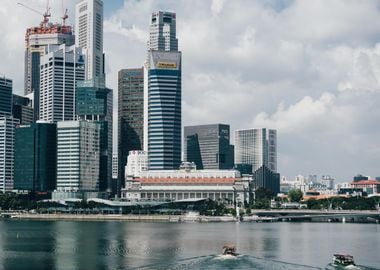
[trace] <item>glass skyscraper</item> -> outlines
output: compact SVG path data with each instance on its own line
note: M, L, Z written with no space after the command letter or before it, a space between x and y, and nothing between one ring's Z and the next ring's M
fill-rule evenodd
M144 68L132 68L130 69L124 69L119 71L118 76L118 124L119 128L118 139L119 168L118 170L119 178L122 182L124 179L124 168L126 164L129 151L136 150L143 150L144 122Z
M152 13L151 17L150 30L148 44L148 59L144 66L145 70L144 75L144 150L148 152L149 170L178 169L181 162L181 103L182 97L181 74L181 52L178 51L178 40L176 36L176 14L171 12L159 11Z
M57 129L55 123L48 123L39 122L29 125L21 126L15 130L15 143L14 166L15 170L14 175L14 189L37 192L42 192L53 191L56 186L57 142Z
M150 56L148 80L148 157L150 170L165 170L178 169L181 162L181 99L182 95L181 88L181 52L151 51Z
M229 125L219 124L212 124L208 125L188 126L184 126L184 161L194 162L198 169L232 169L234 165L234 158L233 147L230 143L230 129Z
M276 130L263 128L261 129L253 129L239 130L235 131L235 164L239 165L242 164L252 164L252 171L255 171L264 165L274 172L278 171L277 170L277 134Z
M0 77L0 116L9 115L13 114L12 113L12 80L8 79L4 77Z
M112 127L113 119L113 105L112 107L113 95L112 90L105 87L104 78L98 77L95 79L78 82L76 94L76 106L77 116L79 120L84 120L97 123L100 127L100 133L99 137L100 141L100 158L99 187L100 191L111 191L112 171L112 137L113 131Z

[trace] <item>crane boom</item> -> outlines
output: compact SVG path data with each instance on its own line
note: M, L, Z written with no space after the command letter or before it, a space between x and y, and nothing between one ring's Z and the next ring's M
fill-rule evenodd
M46 27L49 21L49 17L51 17L50 9L49 5L49 1L47 1L47 5L45 13L41 13L41 12L35 9L20 2L17 2L17 4L26 8L34 12L40 14L38 15L42 15L44 19L43 20L40 25Z

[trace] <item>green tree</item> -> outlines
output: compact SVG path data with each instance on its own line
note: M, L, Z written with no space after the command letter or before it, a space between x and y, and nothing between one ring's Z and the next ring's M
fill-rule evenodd
M288 192L288 197L291 202L300 202L303 197L303 194L301 190L299 189L293 189Z
M271 190L261 187L255 190L255 199L258 200L270 200L273 195L273 192Z

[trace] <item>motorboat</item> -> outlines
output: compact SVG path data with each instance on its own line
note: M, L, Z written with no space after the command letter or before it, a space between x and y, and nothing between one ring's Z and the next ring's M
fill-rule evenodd
M236 253L236 249L235 245L231 244L226 244L225 246L224 244L222 251L222 255L233 256L237 256L238 254Z
M355 266L354 259L352 255L344 254L334 254L333 257L333 264L339 266L345 266L343 267L350 266Z

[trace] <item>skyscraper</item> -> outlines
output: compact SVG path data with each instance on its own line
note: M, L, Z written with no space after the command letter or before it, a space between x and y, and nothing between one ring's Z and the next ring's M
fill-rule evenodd
M103 78L98 77L91 80L78 82L76 94L76 107L77 115L79 120L85 120L97 123L100 127L100 166L99 187L100 191L111 191L112 167L112 135L113 131L112 126L113 113L112 106L113 97L112 90L105 87Z
M219 124L212 124L210 125L186 126L184 128L184 161L194 162L198 169L232 169L234 165L233 147L230 143L230 129L229 125Z
M13 117L19 119L21 125L27 125L33 123L33 113L32 100L31 100L27 97L20 96L13 94L12 111L12 113Z
M255 129L239 130L235 131L235 164L252 164L252 171L255 171L264 165L274 172L278 171L277 170L277 134L276 130L263 128L261 129Z
M100 142L99 138L100 128L98 124L86 121L63 121L57 123L57 191L64 192L95 192L99 191L99 167L100 157L99 153L100 149L99 142Z
M85 67L86 65L85 79L90 80L96 77L102 76L104 73L103 39L103 2L100 0L84 0L76 5L76 15L75 42L76 46L81 48L85 57Z
M77 82L84 80L84 64L81 50L74 46L68 47L64 44L59 46L51 45L46 48L47 52L45 55L41 57L41 74L40 97L40 120L53 121L53 122L62 121L74 120L76 110L75 105L75 99Z
M158 11L151 14L150 31L149 35L147 53L148 51L147 60L144 66L144 132L144 141L143 145L144 151L148 151L148 111L149 73L150 65L151 51L157 51L178 52L178 40L176 36L176 14L171 12Z
M12 80L9 79L4 77L0 77L0 116L11 115L12 113Z
M54 191L56 184L57 145L57 129L55 123L47 123L39 121L37 123L21 126L15 130L15 134L14 175L14 189L31 191L36 192Z
M144 118L144 72L143 68L137 68L135 69L124 69L119 71L118 76L118 141L119 167L118 171L121 184L124 179L124 167L126 164L129 151L136 150L143 150Z
M150 56L148 80L148 149L149 170L178 169L181 162L181 98L182 94L181 87L181 52L151 51Z
M148 46L148 59L144 66L144 150L148 150L149 169L153 170L168 169L177 169L181 161L181 98L182 94L181 85L181 52L178 52L178 41L176 35L176 13L159 11L152 13Z
M19 120L14 118L10 115L8 116L0 116L0 192L5 192L13 190L14 172L14 137L15 127L19 124Z
M40 57L46 54L46 46L53 45L58 45L65 44L68 46L73 46L75 39L71 26L69 26L58 24L52 24L47 21L42 23L38 26L28 28L25 35L25 52L24 91L25 95L33 93L34 95L33 101L34 115L34 121L39 120L40 74Z
M178 40L176 36L176 14L171 12L158 11L153 13L152 14L150 28L150 34L148 44L148 50L165 51L178 51Z

